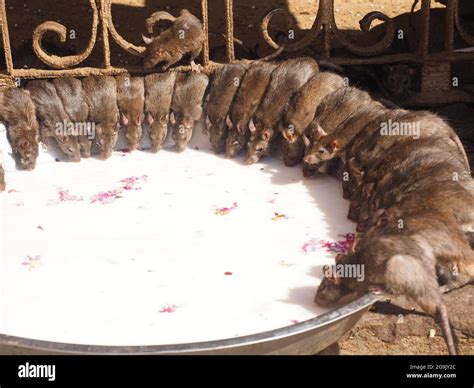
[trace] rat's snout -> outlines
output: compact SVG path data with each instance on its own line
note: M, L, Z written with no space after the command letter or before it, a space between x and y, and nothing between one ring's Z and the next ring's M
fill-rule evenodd
M254 163L258 162L259 159L258 156L254 155L250 156L249 155L245 161L245 164L250 165L254 164Z
M341 287L335 285L330 282L324 278L319 286L314 299L314 302L320 306L325 307L329 307L333 305L339 301L345 294L341 288Z
M318 160L316 156L311 154L309 154L304 157L304 162L308 164L313 165L317 164Z
M103 160L109 159L112 156L113 150L111 149L102 150L99 155L99 158Z
M68 161L76 163L80 162L81 158L80 154L74 154L70 156L69 155Z
M176 152L181 153L185 151L187 147L187 144L183 143L177 143L176 142L175 147Z

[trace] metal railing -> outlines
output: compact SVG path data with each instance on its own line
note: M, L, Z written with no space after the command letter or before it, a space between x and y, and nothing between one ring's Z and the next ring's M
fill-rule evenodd
M319 0L318 10L313 24L300 41L286 40L285 51L297 52L306 48L319 38L320 46L316 48L319 56L340 65L353 65L403 63L422 64L421 91L415 98L422 103L435 102L441 98L444 102L455 101L472 101L471 96L451 87L451 63L474 60L474 52L457 52L454 47L455 31L468 45L474 45L474 38L463 25L458 6L458 0L447 0L445 16L444 46L441 51L431 53L429 49L430 37L430 18L431 0L421 0L421 14L419 29L418 46L413 52L393 53L389 50L397 36L398 27L393 19L379 12L376 18L384 22L386 28L383 38L371 46L359 46L349 41L337 26L334 9L334 0ZM61 57L45 51L42 46L42 40L45 33L50 32L56 33L62 42L66 42L67 28L56 21L45 21L34 29L32 39L33 49L37 57L51 69L16 69L13 64L6 6L7 0L0 0L0 24L5 58L6 68L0 78L0 86L11 85L19 78L45 78L67 76L82 76L102 74L118 74L128 71L136 73L145 73L141 67L116 67L111 64L110 38L121 48L133 56L142 56L146 48L134 45L123 38L115 28L112 15L112 0L88 0L92 13L92 25L90 37L87 47L80 54ZM231 63L235 60L234 39L233 0L224 0L225 6L227 61ZM201 0L201 18L207 37L204 44L202 58L204 68L212 68L213 63L209 57L209 41L208 0ZM261 25L261 31L265 40L271 47L278 49L279 45L270 37L269 26L274 15L282 13L289 17L288 10L277 9L264 16ZM103 59L101 67L83 67L79 66L91 55L99 34L101 34ZM349 55L340 56L331 55L335 44L347 51ZM434 73L437 80L434 86L430 79ZM363 31L369 33L369 25Z

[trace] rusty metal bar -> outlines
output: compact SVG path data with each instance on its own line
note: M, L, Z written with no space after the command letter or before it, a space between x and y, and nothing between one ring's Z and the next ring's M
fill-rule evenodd
M12 56L10 42L8 25L5 0L0 0L0 8L1 28L3 43L5 58L7 74L12 75L14 67L13 66Z
M420 56L424 57L428 54L429 48L429 34L430 10L431 0L422 0L421 11L421 22L420 35L418 52Z
M202 14L202 21L205 34L205 38L203 46L203 62L205 67L209 65L210 61L209 54L210 49L209 46L209 27L208 4L208 0L201 0Z
M234 30L233 7L233 0L225 0L226 6L226 42L227 58L229 63L233 63L235 61L234 36Z
M108 10L110 5L111 7L110 0L97 0L100 4L100 19L102 31L102 38L104 61L104 65L106 69L111 68L110 48L108 32L109 30L109 25Z
M455 11L455 0L449 0L446 6L445 25L446 23L445 32L445 50L448 54L452 54L454 50L454 45Z

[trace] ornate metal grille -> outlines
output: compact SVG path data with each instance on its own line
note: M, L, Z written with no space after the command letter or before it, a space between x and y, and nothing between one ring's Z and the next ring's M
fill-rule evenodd
M381 40L369 47L363 47L350 42L338 28L335 19L334 0L319 0L319 7L312 27L301 40L287 43L284 49L290 52L297 52L307 47L317 39L321 42L318 51L321 57L340 65L402 63L420 64L422 68L421 81L421 92L413 97L413 104L424 104L458 101L474 101L471 95L453 88L451 80L451 65L457 62L474 61L474 52L458 52L454 47L455 31L468 45L474 45L474 35L470 34L464 26L459 11L458 0L446 0L444 42L443 51L433 53L429 52L430 32L429 28L431 0L421 0L421 24L419 29L418 46L413 52L391 54L388 50L396 37L397 29L394 20L385 15L379 18L386 24L386 34ZM7 0L0 0L0 23L6 67L0 77L0 87L13 85L16 78L42 78L68 76L82 76L100 74L117 74L127 71L138 73L144 73L143 69L136 67L115 67L111 65L110 39L116 42L120 48L135 56L142 56L145 48L126 41L117 31L114 25L112 14L112 0L89 0L89 5L92 11L92 29L88 45L80 54L61 57L47 52L42 47L42 36L47 32L55 32L63 43L66 39L67 28L58 22L46 21L35 28L32 38L34 53L49 69L16 69L13 64L6 6ZM234 40L233 0L224 0L225 6L227 61L232 63L235 59ZM80 67L81 63L89 57L95 46L98 34L101 34L103 45L103 62L101 67ZM271 12L262 19L261 31L266 42L276 50L279 46L270 36L269 25L274 14L287 12L281 8ZM202 61L205 69L212 69L213 63L209 57L209 37L204 44ZM208 38L208 0L201 0L201 18ZM346 56L333 56L332 51L334 42L346 49L350 54ZM163 1L157 1L157 10Z

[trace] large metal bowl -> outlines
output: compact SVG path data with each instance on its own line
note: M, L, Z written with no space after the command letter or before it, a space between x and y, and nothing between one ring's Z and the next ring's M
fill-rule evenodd
M352 302L337 309L304 322L274 330L230 339L202 342L171 345L143 346L94 346L36 340L0 334L0 354L78 354L101 355L125 354L129 355L186 354L231 355L303 355L314 354L326 348L340 339L342 335L352 328L362 316L380 297L372 294L368 294Z

